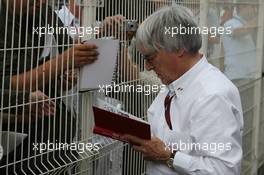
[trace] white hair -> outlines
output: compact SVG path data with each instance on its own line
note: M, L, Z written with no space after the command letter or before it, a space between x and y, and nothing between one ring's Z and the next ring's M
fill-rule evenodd
M180 33L173 35L166 34L165 28L174 27L180 28L180 26L187 28L193 28L198 27L190 10L185 7L177 5L173 5L171 6L162 8L151 15L139 26L136 36L137 46L139 50L143 47L145 49L150 53L155 52L162 48L170 52L174 51L178 51L180 49L185 49L189 53L193 54L198 52L201 47L202 43L202 39L200 33L194 33L180 34Z

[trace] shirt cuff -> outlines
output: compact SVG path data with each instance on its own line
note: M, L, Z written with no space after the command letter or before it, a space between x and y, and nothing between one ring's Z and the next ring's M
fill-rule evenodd
M181 169L185 171L186 171L190 168L191 164L192 156L189 155L181 152L179 151L177 151L174 158L173 165L175 169Z

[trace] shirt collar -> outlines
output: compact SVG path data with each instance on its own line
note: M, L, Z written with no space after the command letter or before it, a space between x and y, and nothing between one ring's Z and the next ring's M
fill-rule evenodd
M195 65L181 76L181 77L174 81L170 84L167 87L170 92L173 92L173 90L178 98L185 90L190 84L197 76L206 66L208 63L204 55Z

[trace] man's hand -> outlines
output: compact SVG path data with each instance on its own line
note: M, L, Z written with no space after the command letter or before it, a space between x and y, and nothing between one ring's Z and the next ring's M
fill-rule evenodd
M103 21L100 28L100 36L106 35L107 36L112 36L116 38L118 38L118 34L120 31L121 26L123 25L123 21L125 20L125 17L121 15L116 15L114 16L106 17Z
M55 102L50 100L49 101L49 97L45 95L45 94L40 91L36 91L32 93L31 92L30 98L32 103L31 106L31 111L33 116L38 116L36 117L41 118L43 116L54 116L55 114Z
M158 161L165 161L169 159L171 154L171 151L166 147L165 143L160 140L159 138L155 137L154 137L150 140L144 140L134 136L129 135L125 135L121 138L125 140L126 140L132 144L134 149L139 152L141 152L146 159Z
M64 59L64 65L68 65L66 64L69 57L69 68L72 68L72 64L74 64L74 67L81 67L87 64L90 64L94 62L99 54L96 49L97 49L97 46L92 44L77 44L63 53L62 56ZM66 66L64 66L64 70L65 69L68 67Z
M120 15L116 15L114 16L106 17L102 23L102 27L110 27L114 24L122 25L122 23L125 18L124 16Z
M77 84L77 72L74 70L67 70L69 71L65 71L63 75L63 90L69 90Z

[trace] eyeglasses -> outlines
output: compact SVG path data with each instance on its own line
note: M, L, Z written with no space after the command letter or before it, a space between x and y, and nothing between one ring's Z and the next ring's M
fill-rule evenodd
M157 53L155 52L151 54L147 54L143 55L143 59L148 62L151 63L152 63L153 59L157 56Z

